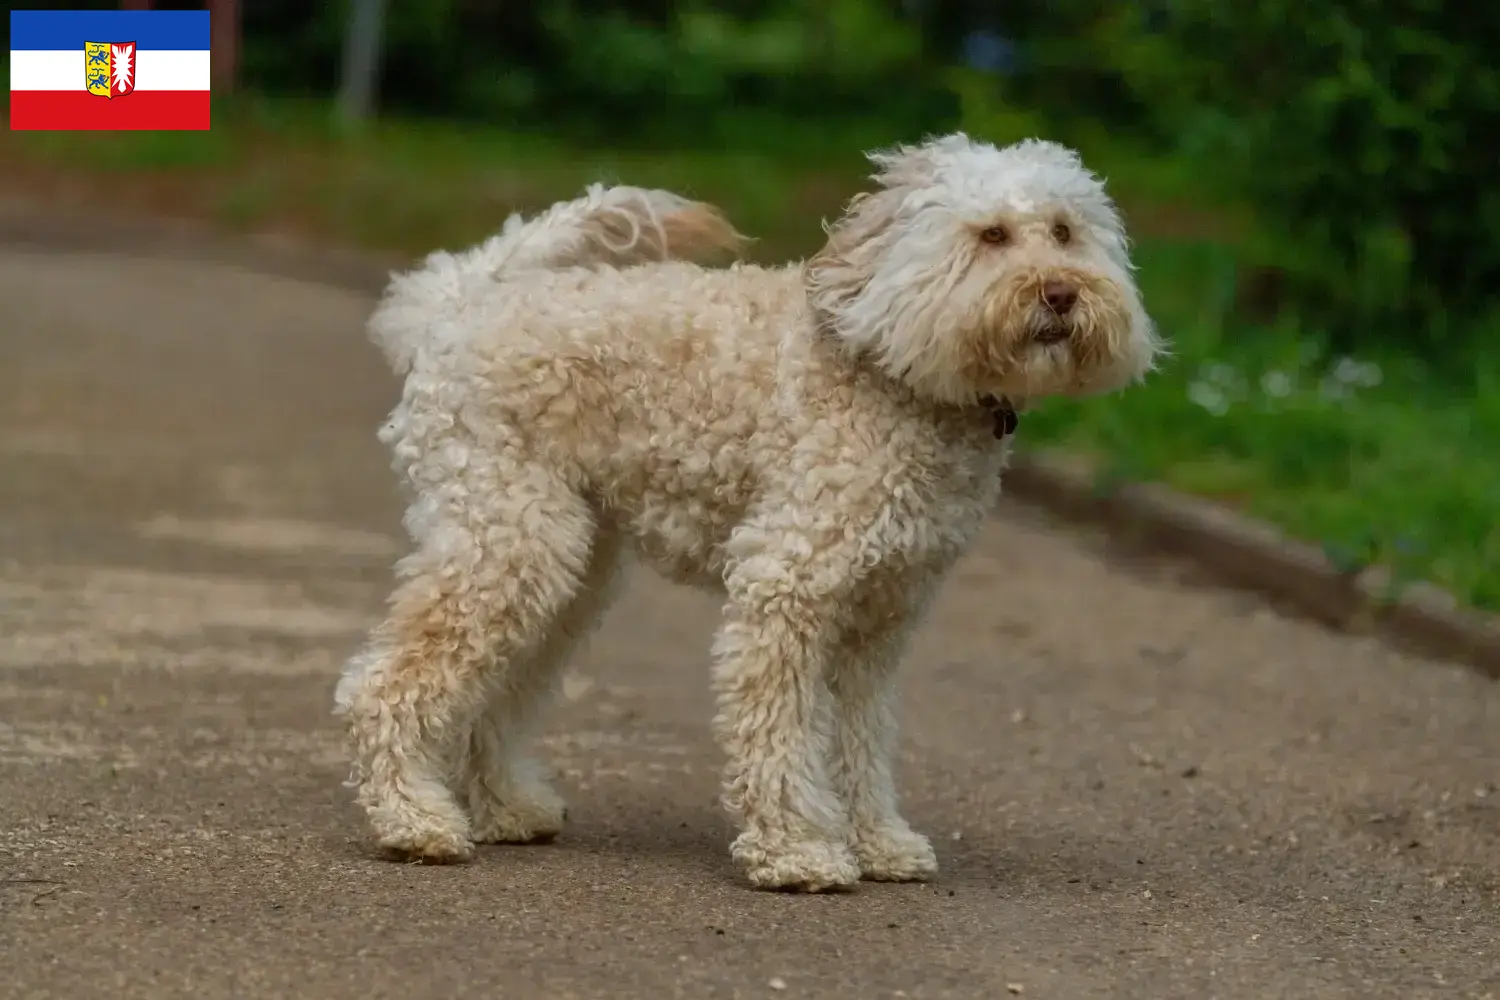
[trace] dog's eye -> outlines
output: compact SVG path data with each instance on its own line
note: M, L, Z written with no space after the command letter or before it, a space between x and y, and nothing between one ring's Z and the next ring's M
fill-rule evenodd
M1009 233L1003 226L994 226L982 230L979 237L985 242L998 245L1008 242L1009 238Z
M1055 240L1060 244L1066 244L1070 242L1072 237L1071 229L1067 224L1059 222L1055 224L1052 230L1052 234Z

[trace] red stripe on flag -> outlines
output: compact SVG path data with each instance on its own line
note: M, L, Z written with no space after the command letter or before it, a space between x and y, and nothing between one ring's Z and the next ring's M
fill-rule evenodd
M10 91L10 130L207 130L210 126L210 91L137 91L120 97L106 98L81 91Z

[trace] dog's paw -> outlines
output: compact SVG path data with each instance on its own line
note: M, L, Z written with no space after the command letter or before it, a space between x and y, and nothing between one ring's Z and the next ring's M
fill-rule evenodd
M383 855L392 860L430 864L454 864L470 860L474 853L474 846L466 831L449 827L432 825L383 830L378 837L378 845Z
M736 839L731 850L732 856L745 870L751 883L755 888L815 893L852 887L859 879L860 870L854 856L844 844L819 841L792 842L769 850L756 835L747 832Z
M479 844L534 844L551 842L561 832L567 817L566 805L556 793L543 785L529 790L524 797L517 796L503 801L493 798L471 803L473 838Z
M886 827L858 837L853 847L863 879L875 881L903 882L926 881L936 876L938 864L935 852L929 839L903 826L899 827Z

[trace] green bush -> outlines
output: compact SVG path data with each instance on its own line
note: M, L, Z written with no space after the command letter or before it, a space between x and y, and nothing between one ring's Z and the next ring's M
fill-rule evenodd
M1337 350L1357 350L1375 340L1428 357L1465 363L1471 346L1494 325L1500 276L1500 190L1493 181L1500 163L1488 139L1500 128L1500 6L1462 6L1450 0L1336 0L1320 5L1291 0L1164 0L1152 7L1106 10L1075 0L1062 4L1056 25L1037 41L1030 74L1018 85L1036 90L1052 76L1068 99L1088 89L1070 84L1076 78L1121 91L1112 108L1122 127L1196 159L1249 200L1268 241L1257 252L1277 266L1277 306L1326 335Z
M1483 139L1500 128L1500 73L1493 56L1500 32L1496 7L1478 6L1460 16L1458 4L1415 1L1317 6L1278 0L1235 9L1239 19L1214 17L1189 22L1206 37L1268 50L1297 43L1271 75L1275 83L1244 115L1245 187L1256 205L1302 250L1289 259L1289 294L1296 308L1351 348L1369 334L1394 339L1425 355L1440 356L1483 332L1500 286L1500 243L1488 235L1500 228L1500 192L1493 182L1500 160Z
M1253 244L1242 296L1265 319L1295 320L1340 352L1358 352L1374 341L1462 367L1476 342L1500 316L1494 290L1500 286L1500 189L1490 181L1500 163L1488 144L1500 121L1500 7L1443 0L1260 0L1155 0L1103 5L1093 0L1021 0L994 7L955 0L823 0L541 0L533 5L474 0L390 0L381 86L382 105L389 111L574 134L596 143L714 147L769 139L768 124L796 123L818 151L818 131L845 136L850 120L872 122L871 139L883 142L944 130L959 120L1001 139L1023 131L1053 135L1086 149L1140 145L1159 151L1162 163L1192 162L1217 191L1248 205L1261 240ZM273 93L326 94L336 84L346 4L308 5L297 0L264 0L246 6L246 83ZM1008 78L951 68L968 31L995 30L1020 43L1022 57Z
M791 0L552 0L523 4L473 0L390 0L382 59L381 104L388 111L510 127L535 126L599 141L657 145L678 140L713 145L725 139L717 131L726 117L758 114L805 120L877 119L902 135L950 124L956 112L936 73L923 58L920 28L881 0L828 0L812 6ZM271 94L327 94L336 83L348 3L309 6L296 0L265 0L246 7L246 83Z

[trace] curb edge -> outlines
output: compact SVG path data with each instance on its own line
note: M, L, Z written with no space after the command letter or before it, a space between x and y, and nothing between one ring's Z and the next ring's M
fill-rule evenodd
M1186 558L1217 581L1287 603L1308 618L1342 631L1375 633L1391 643L1431 657L1464 664L1491 678L1500 680L1500 617L1463 607L1454 597L1428 584L1412 584L1393 599L1389 598L1390 573L1376 566L1352 575L1340 571L1315 547L1289 538L1272 526L1154 484L1128 483L1106 490L1088 463L1054 453L1016 454L1006 474L1005 493L1075 522L1100 525L1120 541Z

